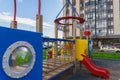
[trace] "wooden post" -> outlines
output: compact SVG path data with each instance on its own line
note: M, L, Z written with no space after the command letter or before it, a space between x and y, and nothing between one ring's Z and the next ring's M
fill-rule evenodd
M82 33L82 28L80 26L80 38L82 41L83 31ZM80 67L80 71L82 68L82 62L80 60L80 66L79 64Z
M82 32L82 28L80 28L80 39L82 39L83 33Z
M86 39L89 40L89 36L86 36Z
M16 28L17 30L17 21L11 21L10 28Z
M76 47L75 43L77 42L75 42L73 46L73 51L74 61L75 67L74 72L75 74L77 69L76 62ZM73 40L76 41L76 27L77 22L75 20L73 23Z
M58 38L58 25L59 24L55 23L55 38Z
M67 54L67 53L66 49L67 51L66 46L66 42L64 42L64 58L64 59L66 63L66 55L65 54ZM64 39L68 39L66 37L66 27L62 28L64 29L63 32Z
M36 15L36 32L44 33L43 32L43 26L42 28L43 24L43 16L41 15Z
M58 25L59 24L55 23L55 37L57 40L58 36ZM56 58L58 54L57 55L58 51L58 42L56 40L55 45L55 58Z

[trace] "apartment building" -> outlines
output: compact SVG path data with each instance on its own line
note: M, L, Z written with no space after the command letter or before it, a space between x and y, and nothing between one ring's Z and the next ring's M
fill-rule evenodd
M98 40L103 39L107 40L114 39L118 41L120 41L120 14L120 0L71 0L71 2L73 6L80 16L81 17L85 18L86 21L84 25L85 29L87 29L91 30L92 34L92 38ZM70 6L66 7L66 9L64 9L63 16L75 16L72 10L68 7ZM63 0L63 4L66 3L67 0ZM77 34L78 36L80 35L78 34Z

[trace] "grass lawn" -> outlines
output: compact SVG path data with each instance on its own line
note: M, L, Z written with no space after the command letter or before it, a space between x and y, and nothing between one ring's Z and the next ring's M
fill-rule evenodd
M113 53L101 52L93 52L92 55L92 57L96 58L100 58L109 59L120 60L120 53Z

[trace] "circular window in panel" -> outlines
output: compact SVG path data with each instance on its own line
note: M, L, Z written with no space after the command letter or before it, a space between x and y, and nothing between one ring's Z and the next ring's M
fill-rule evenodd
M23 71L30 66L30 64L32 61L32 54L30 50L26 47L25 46L21 46L17 48L12 52L12 54L10 56L9 63L10 69L15 72L18 73L22 72Z
M2 63L3 69L6 74L7 75L12 78L20 78L26 76L33 68L35 61L35 51L31 44L27 43L29 42L21 41L17 41L19 42L16 42L9 46L5 53L3 57L3 59Z

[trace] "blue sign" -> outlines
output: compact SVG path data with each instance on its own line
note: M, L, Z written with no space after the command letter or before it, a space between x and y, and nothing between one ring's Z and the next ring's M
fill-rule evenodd
M90 39L88 42L88 55L91 55L92 53L92 41Z

